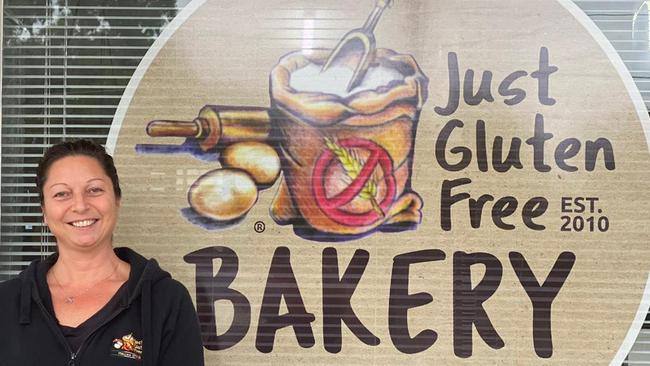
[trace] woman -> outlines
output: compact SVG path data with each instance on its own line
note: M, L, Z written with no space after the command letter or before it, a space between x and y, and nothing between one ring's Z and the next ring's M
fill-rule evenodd
M196 312L186 289L158 266L155 260L148 260L128 248L113 248L112 238L118 215L121 193L118 176L112 159L101 146L86 139L54 145L45 154L38 167L37 182L44 222L56 238L57 253L42 261L34 261L19 277L0 284L0 328L4 341L0 343L0 364L5 365L147 365L203 365L203 352Z

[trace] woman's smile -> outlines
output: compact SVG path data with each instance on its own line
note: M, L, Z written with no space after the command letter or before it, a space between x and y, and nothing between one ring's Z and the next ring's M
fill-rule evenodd
M73 226L78 228L82 228L90 226L97 222L99 220L94 219L90 219L88 220L84 220L74 221L70 223Z

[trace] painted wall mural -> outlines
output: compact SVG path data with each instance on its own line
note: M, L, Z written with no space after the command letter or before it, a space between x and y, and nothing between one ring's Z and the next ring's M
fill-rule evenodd
M422 73L413 57L385 49L376 49L373 31L382 13L392 2L378 1L362 28L349 30L333 50L294 51L282 57L270 74L270 108L205 105L193 122L154 120L147 125L148 136L183 136L191 138L183 148L143 144L135 145L136 151L143 153L171 153L182 149L219 157L222 168L208 172L195 182L188 195L189 206L182 211L189 221L207 228L224 228L241 221L257 200L257 188L268 188L283 173L270 213L276 223L282 225L292 224L297 235L319 241L342 241L360 237L375 231L398 231L414 227L421 222L421 198L410 186L414 141L420 111L427 97L428 79Z
M421 1L224 0L217 2L194 1L159 39L132 80L113 125L110 141L126 187L117 240L156 258L189 288L197 304L208 364L430 364L554 364L589 365L621 362L637 335L650 303L646 289L650 259L647 184L650 173L647 138L650 122L639 95L621 61L592 23L569 1L483 1L479 2Z

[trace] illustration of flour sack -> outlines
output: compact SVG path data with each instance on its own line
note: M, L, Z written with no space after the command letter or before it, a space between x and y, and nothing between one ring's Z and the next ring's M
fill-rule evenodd
M271 208L271 215L278 224L293 224L295 232L300 236L322 240L344 240L365 235L375 231L398 231L413 228L421 222L422 198L410 188L415 137L420 111L427 98L428 79L421 71L413 58L387 49L378 49L372 64L360 85L348 92L346 88L353 70L343 65L320 72L330 51L294 52L282 57L270 74L272 131L283 161L283 178Z

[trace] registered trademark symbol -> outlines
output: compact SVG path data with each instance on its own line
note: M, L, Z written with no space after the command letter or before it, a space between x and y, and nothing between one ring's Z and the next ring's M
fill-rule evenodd
M261 233L265 231L265 223L261 221L257 221L254 225L254 229L257 233Z

